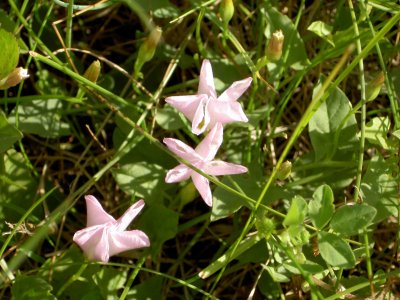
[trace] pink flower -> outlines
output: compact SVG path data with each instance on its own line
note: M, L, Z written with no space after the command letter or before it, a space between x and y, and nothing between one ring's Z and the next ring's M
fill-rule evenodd
M131 249L146 247L150 245L149 239L145 233L139 230L135 230L125 231L125 230L131 222L144 207L144 201L140 200L134 204L117 220L116 220L104 210L96 198L91 195L85 196L87 211L87 228L78 231L74 234L73 241L78 244L90 260L108 262L109 257Z
M222 124L217 123L214 127L196 148L194 149L188 146L179 140L171 138L165 138L163 141L172 152L191 163L191 164L205 173L213 176L244 173L247 172L247 168L243 166L222 161L217 160L213 160L223 140L223 131ZM191 177L195 186L203 199L208 206L212 206L212 196L209 184L209 180L196 172L184 164L179 164L178 166L168 171L165 181L168 183L179 182L187 179Z
M203 60L200 75L198 91L197 95L174 96L168 97L165 101L183 113L192 123L192 132L197 135L202 134L205 130L213 128L216 123L224 124L238 121L247 122L248 120L240 104L237 100L247 89L250 85L252 81L250 77L234 83L218 97L215 90L212 68L209 60Z

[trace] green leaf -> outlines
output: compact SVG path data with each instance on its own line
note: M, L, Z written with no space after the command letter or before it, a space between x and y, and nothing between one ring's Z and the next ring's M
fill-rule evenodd
M38 71L37 70L36 76L38 79L35 83L35 87L38 91L38 93L42 94L63 95L67 95L70 93L66 89L63 82L47 70L46 69L42 69Z
M11 289L12 295L13 295L13 299L18 300L55 300L57 299L51 292L53 288L47 281L39 277L33 276L19 275L16 279Z
M295 160L292 175L293 182L300 180L305 182L297 192L306 197L310 197L318 187L327 182L334 192L337 192L349 186L354 179L357 168L357 162L349 152L347 157L343 156L340 160L334 161L328 161L323 164L320 162L315 162L315 153L311 152L312 153L307 153Z
M163 198L163 193L167 186L165 182L165 171L160 165L144 162L137 162L139 163L124 164L118 169L112 169L112 173L116 181L121 189L128 194L143 198L149 202L160 202Z
M387 218L391 215L397 216L398 212L398 181L392 174L398 170L396 159L390 160L384 160L378 153L369 162L367 171L362 179L361 188L361 194L363 197L364 202L377 209L377 213L374 222L378 222Z
M347 97L339 88L335 88L330 94L328 98L322 103L310 120L309 125L309 133L312 145L315 152L315 161L319 161L335 157L337 158L348 157L350 152L354 154L358 144L356 119L353 114L349 115L351 109L351 104ZM314 90L313 95L315 95L321 87L321 81ZM343 121L344 123L343 127L339 128ZM334 156L335 152L338 155Z
M123 289L126 281L127 272L119 269L111 268L102 268L100 271L95 273L92 277L104 299L111 300L115 300L119 299L118 290Z
M18 115L18 127L22 132L27 133L36 134L42 137L53 138L63 136L70 134L70 128L68 123L62 121L63 103L60 99L50 99L48 100L35 100L30 103L20 104L17 108L13 110L9 118L10 123L16 124L16 115Z
M4 78L14 70L17 66L19 58L19 50L17 41L13 34L1 28L0 29L0 43L1 47L0 56L0 80Z
M12 125L8 123L7 119L4 113L0 110L0 154L4 152L10 148L15 142L19 141L22 137L22 133L16 128Z
M311 23L307 29L312 32L314 33L326 41L334 47L335 45L333 42L332 35L332 31L333 27L321 21L315 21Z
M55 261L51 258L44 263L39 270L38 274L43 278L51 278L52 285L56 294L59 289L64 286L65 283L76 275L83 264L87 263L81 250L78 246L74 245L66 250ZM103 299L98 286L93 279L98 272L105 267L98 264L88 264L82 273L63 291L59 299Z
M128 299L133 300L144 300L142 299L154 300L161 299L162 292L162 288L163 278L160 276L153 276L149 278L148 278L143 282L131 288L128 294Z
M328 264L333 267L350 268L354 266L356 262L354 254L351 248L347 242L333 233L323 232L318 233L318 239L319 251L322 257L326 262Z
M7 220L7 222L14 223L18 222L22 215L29 209L36 199L37 183L36 179L32 176L31 171L26 165L25 159L22 154L17 152L13 148L0 155L0 220ZM39 223L43 216L43 209L39 207L28 217L27 222ZM0 222L0 229L4 228L5 224L4 222Z
M183 128L185 125L180 116L178 112L171 107L170 106L166 106L165 108L158 109L156 115L156 121L159 126L166 130L175 130Z
M139 222L139 228L145 232L149 237L151 245L150 247L150 251L152 255L156 255L161 249L163 243L168 240L175 237L177 233L179 214L159 204L154 204L146 209L141 216Z
M239 209L243 206L250 208L252 207L252 203L247 203L244 199L231 193L220 187L217 187L213 193L213 202L212 211L210 219L212 222L229 216ZM260 181L264 180L260 170L250 168L249 173L230 177L224 177L221 182L235 189L239 186L242 191L248 196L254 199L257 199L261 191ZM269 190L268 195L263 199L262 203L267 205L279 198L288 198L289 196L287 192L282 187L276 186L272 186ZM235 184L232 183L233 180Z
M365 132L365 138L371 143L379 146L387 150L389 149L389 144L388 146L387 138L390 127L390 122L389 117L385 116L387 117L375 117L369 121L366 125Z
M277 282L276 283L268 272L263 272L257 284L257 286L260 291L265 297L264 299L279 299L279 298L281 294L281 288Z
M307 205L305 200L300 196L295 196L292 200L291 205L285 218L283 222L283 225L288 227L289 226L301 225L303 222L305 218L307 211Z
M15 23L3 9L0 9L0 28L1 28L9 32L13 32L13 31L15 27Z
M392 135L400 141L400 129L398 130L397 130L393 132L392 131Z
M275 268L271 266L266 265L262 265L262 266L268 273L274 282L290 282L290 276L291 274L282 266Z
M339 208L336 212L331 221L330 225L332 229L342 235L347 236L353 235L359 233L372 222L377 212L376 209L366 204L360 204L358 205L347 205Z
M314 226L320 229L324 228L328 223L332 216L334 212L334 198L332 189L327 185L322 185L317 188L313 195L313 200L310 201L308 205L308 210L310 218Z

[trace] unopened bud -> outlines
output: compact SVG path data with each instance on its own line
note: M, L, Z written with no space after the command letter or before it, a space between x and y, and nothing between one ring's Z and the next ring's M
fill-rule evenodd
M220 15L224 24L224 25L226 28L232 18L234 13L234 7L233 0L222 0L220 6Z
M284 161L286 162L282 163L277 172L276 177L276 178L280 180L284 180L288 178L289 177L291 173L292 165L290 161Z
M21 67L17 67L19 68L16 68L5 78L1 80L0 81L0 89L6 89L14 86L18 84L23 80L28 78L29 77L28 70Z
M270 61L276 61L280 59L282 55L284 36L281 30L279 30L273 33L268 45L266 53L267 56Z
M385 79L383 72L380 72L378 75L369 82L367 83L366 88L366 101L371 101L375 99L378 96Z
M162 32L161 28L157 27L155 27L151 32L147 39L144 42L140 47L139 50L136 62L135 63L135 72L136 78L139 73L142 67L146 62L151 60L153 57L156 49L161 37L162 33Z
M93 62L92 63L85 72L83 76L92 82L96 83L98 78L100 74L101 69L101 65L99 60L97 60Z

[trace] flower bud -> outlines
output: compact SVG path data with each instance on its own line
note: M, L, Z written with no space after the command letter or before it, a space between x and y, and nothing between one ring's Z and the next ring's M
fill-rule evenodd
M28 70L21 67L17 67L19 68L16 68L5 78L1 80L0 81L0 89L6 89L10 87L12 87L18 84L23 80L29 77Z
M150 61L153 57L156 49L161 37L162 33L162 32L161 28L157 27L155 27L151 32L147 39L144 42L140 47L138 53L138 55L136 60L134 69L135 71L135 78L138 75L143 65L148 61Z
M282 163L277 172L276 177L276 178L280 180L284 180L288 178L289 177L291 173L292 165L290 161L284 161L286 162Z
M97 60L93 62L92 63L85 72L83 76L92 82L96 83L98 78L100 74L101 69L101 65L99 60Z
M234 7L233 0L222 0L220 6L220 15L224 24L225 28L226 28L233 16L234 12Z
M282 55L283 44L284 40L284 36L281 30L279 30L273 33L268 45L266 53L267 56L270 61L276 61L280 59Z
M385 78L383 72L381 72L369 82L367 83L366 88L366 101L371 101L375 99L378 95L384 82Z

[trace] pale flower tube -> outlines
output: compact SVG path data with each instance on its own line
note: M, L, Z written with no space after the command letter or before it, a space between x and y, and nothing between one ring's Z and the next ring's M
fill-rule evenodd
M216 123L225 124L235 122L249 122L245 114L240 103L236 100L248 89L252 81L251 76L240 81L236 81L218 97L216 93L212 68L209 60L203 60L200 75L197 95L169 96L165 101L183 113L192 123L192 133L198 135L214 127Z
M117 220L116 220L104 210L96 198L91 195L85 196L87 211L87 227L74 233L73 241L79 245L89 260L107 262L111 256L115 255L128 250L150 246L150 242L148 237L142 230L125 230L132 221L144 207L144 201L140 200L134 204Z
M163 141L172 152L191 163L191 164L205 173L213 176L237 174L248 172L248 169L241 165L230 163L218 160L213 160L223 140L223 129L221 123L217 123L214 127L195 149L190 147L179 140L171 138L165 138ZM184 164L179 164L178 166L168 171L165 180L168 183L179 182L191 178L196 188L207 205L211 207L212 205L212 195L208 179L201 175Z

